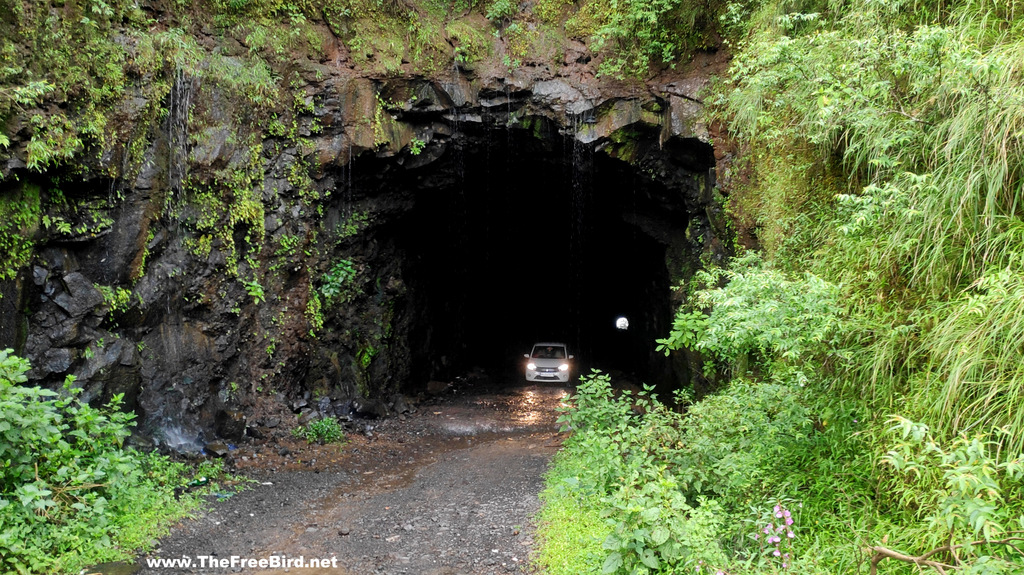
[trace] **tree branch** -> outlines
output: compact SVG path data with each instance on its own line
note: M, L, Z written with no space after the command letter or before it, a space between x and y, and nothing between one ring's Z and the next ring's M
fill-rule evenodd
M953 553L958 549L969 546L986 545L1006 545L1019 553L1022 551L1012 542L1019 541L1024 541L1024 537L1016 534L1024 534L1024 531L1014 531L1008 533L1009 537L998 540L981 540L955 545L944 545L926 552L918 556L909 555L877 545L869 548L874 554L871 559L870 574L875 575L877 571L877 565L883 560L889 558L922 566L931 567L941 575L946 575L946 569L957 569L957 566L928 559L937 553L948 552Z
M880 546L873 546L870 550L876 552L871 560L871 566L870 571L871 575L877 574L877 565L884 559L890 558L905 562L912 563L919 566L926 566L931 567L937 571L940 575L946 575L946 569L955 569L955 566L949 565L926 559L923 557L933 554L936 550L931 551L924 556L911 556Z

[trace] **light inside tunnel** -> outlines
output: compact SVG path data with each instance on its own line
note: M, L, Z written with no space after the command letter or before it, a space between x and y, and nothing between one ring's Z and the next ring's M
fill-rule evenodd
M625 316L621 316L616 319L615 324L616 328L620 330L627 330L629 327L629 320Z

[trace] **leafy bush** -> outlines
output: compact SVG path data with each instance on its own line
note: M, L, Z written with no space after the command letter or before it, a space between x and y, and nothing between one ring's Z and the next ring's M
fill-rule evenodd
M332 265L331 269L323 276L320 291L328 305L336 303L346 303L356 296L350 283L355 278L357 271L353 262L347 259L340 259Z
M116 395L104 410L95 409L75 398L81 390L72 387L73 379L69 378L62 393L25 385L29 363L5 350L0 351L0 532L0 571L18 573L67 571L92 561L122 558L135 549L144 546L168 524L199 504L193 496L175 500L172 489L186 480L186 468L157 455L139 453L121 447L135 415L116 410L122 398Z
M514 16L518 11L518 2L515 0L494 0L487 6L486 17L493 22L498 23L504 22Z
M722 392L690 407L686 415L671 410L646 390L635 395L625 391L613 393L609 376L596 372L584 378L560 420L575 432L565 443L565 452L576 465L550 478L546 497L559 502L559 493L594 494L601 501L607 526L604 530L592 529L591 536L601 536L604 556L591 559L592 566L604 573L670 572L674 569L702 570L734 564L747 557L760 556L757 540L744 537L746 521L752 521L750 504L758 501L763 509L785 489L786 470L779 464L793 449L801 449L811 428L806 411L794 400L792 391L779 384L738 382ZM554 532L555 527L545 527L542 534Z
M838 291L834 286L811 274L795 280L763 263L755 253L734 260L728 270L701 271L693 280L693 284L710 286L697 292L691 304L697 311L687 311L684 307L677 313L672 330L668 338L658 340L658 349L667 352L683 348L707 351L719 359L730 363L749 355L768 361L776 359L791 362L802 359L831 345L839 324L838 307ZM724 287L715 287L722 278L729 281Z
M333 418L324 418L309 423L304 427L297 427L292 430L293 436L305 439L308 443L318 443L322 444L338 442L342 442L346 439L344 432L337 420Z
M915 524L915 538L899 542L913 548L896 550L880 544L872 547L874 561L893 559L927 567L926 557L942 557L941 562L953 568L967 568L976 573L1019 573L1024 556L1016 544L1024 539L1024 503L1010 494L1019 494L1024 486L1024 453L1004 453L994 438L1005 430L996 429L994 433L955 437L948 445L937 441L927 426L901 417L892 417L890 433L897 436L889 452L879 460L891 469L884 491L894 504L912 511ZM950 556L937 555L936 550L950 550ZM906 553L912 549L920 554Z
M596 50L607 50L608 54L600 66L600 72L618 77L631 76L640 77L648 73L654 64L673 64L684 51L700 49L716 31L719 12L724 8L719 1L689 2L678 0L595 0L582 7L581 12L591 14L594 20L593 38Z

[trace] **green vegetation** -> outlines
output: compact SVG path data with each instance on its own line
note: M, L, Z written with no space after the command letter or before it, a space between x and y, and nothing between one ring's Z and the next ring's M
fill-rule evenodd
M426 141L414 137L409 144L409 148L410 154L415 156L420 154L423 150L426 144Z
M0 124L14 114L27 114L32 134L28 147L28 168L40 171L73 159L87 147L102 145L107 136L109 106L122 97L125 84L127 51L124 45L110 41L110 34L120 22L140 23L144 15L133 2L95 2L88 11L80 5L66 6L64 14L50 13L49 6L34 2L11 2L5 9L6 15L0 28ZM74 103L66 110L28 113L36 106L51 97Z
M596 373L584 379L562 421L574 431L561 457L573 462L573 466L556 465L544 496L549 502L542 518L541 536L545 543L540 562L551 567L551 573L648 573L748 571L765 567L760 541L753 537L768 525L760 520L785 498L789 470L777 463L798 450L813 450L812 425L805 408L792 398L794 390L785 384L737 381L729 390L692 406L686 415L670 410L647 391L634 395L627 391L613 395L608 375ZM559 541L558 547L571 548L565 537L572 536L588 553L567 561L552 554L550 542ZM576 527L564 534L565 522L576 523L576 517L557 510L566 505L581 505L582 524L591 526L587 533ZM573 566L566 570L553 568L561 561Z
M257 305L263 303L266 298L263 286L256 280L250 281L243 280L242 283L248 295L253 298L253 300Z
M334 263L329 271L323 276L319 292L323 297L324 304L329 306L340 303L347 303L356 297L353 281L358 273L354 263L350 260L340 259Z
M547 484L551 486L541 493L543 506L536 519L540 527L538 538L539 548L535 562L548 575L577 575L597 573L604 560L602 542L608 531L601 514L603 495L582 486L577 478L578 471L586 463L585 454L567 448L557 453L546 477Z
M136 550L145 549L174 522L198 508L201 503L197 493L175 493L175 487L189 483L193 470L155 454L144 454L122 446L135 415L119 412L120 396L114 397L104 409L95 409L77 399L79 391L69 376L62 393L24 385L29 363L5 350L0 351L0 464L0 569L12 573L74 572L91 563L131 558ZM208 467L195 470L204 476L219 475L217 468Z
M1024 373L1020 356L1024 342L1024 236L1021 224L1024 161L1019 128L1024 125L1023 14L1014 4L983 2L857 2L737 2L727 5L721 24L736 52L730 72L711 97L714 118L726 121L744 153L728 206L733 222L758 240L761 256L743 255L725 269L707 270L688 283L671 333L659 342L664 350L701 363L715 390L692 404L688 392L674 402L683 412L670 411L648 396L615 395L601 375L583 382L564 420L575 430L548 481L541 562L552 573L876 573L1021 573L1024 535ZM568 509L577 509L583 520L569 519Z
M338 241L356 236L358 234L370 224L370 217L368 213L360 211L361 212L354 212L346 217L344 221L338 224L336 232Z
M128 311L132 302L132 291L118 286L114 287L99 285L94 285L103 296L104 300L104 305L110 309L108 313L112 316L116 314L122 314Z
M619 77L628 76L642 77L648 73L653 65L673 64L682 54L707 47L711 36L716 28L716 22L721 6L720 0L707 0L700 2L690 2L682 0L595 0L582 6L576 16L566 23L567 30L575 30L593 39L593 50L608 52L600 67L601 72Z
M0 267L0 281L13 279L17 275L18 271L29 263L35 243L34 235L40 224L40 189L36 186L25 184L16 192L0 196L0 259L4 262Z
M310 325L309 335L315 338L317 334L324 326L324 319L321 300L317 291L310 284L309 289L307 303L304 314Z
M839 392L866 395L877 408L892 409L929 424L947 438L993 426L1010 426L1013 439L1005 446L1016 452L1024 448L1022 421L1009 414L1019 413L1021 372L1018 354L1024 310L1019 304L1021 255L1024 245L1020 220L1022 151L1017 138L1024 113L1019 29L1024 20L1008 6L969 1L952 6L920 4L909 12L858 2L842 10L780 16L749 32L733 70L734 90L723 93L723 111L731 116L735 132L767 152L754 156L750 170L761 181L783 174L789 190L773 189L764 203L802 206L792 213L780 215L744 201L761 191L757 185L743 191L736 207L750 214L758 232L773 239L767 253L780 266L811 271L841 287L847 313L841 369L830 383ZM797 159L791 165L778 161L788 156Z
M755 253L735 260L729 270L700 271L689 283L690 287L717 285L723 278L729 281L723 289L699 290L689 298L694 309L710 309L709 315L699 311L681 312L677 314L670 337L658 341L660 350L676 350L684 348L709 352L711 356L722 360L747 362L752 356L755 365L776 356L790 364L801 360L823 345L831 343L838 324L838 289L808 272L796 280L788 278L784 273L762 264ZM736 376L746 376L746 368L733 371ZM716 367L713 363L704 370L713 373Z
M345 434L337 420L333 418L323 418L311 422L302 427L293 428L292 433L293 436L304 439L310 443L316 443L325 444L345 441Z

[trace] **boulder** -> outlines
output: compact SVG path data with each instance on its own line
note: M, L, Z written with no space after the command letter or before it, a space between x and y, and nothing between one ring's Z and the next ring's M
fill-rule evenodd
M53 296L52 300L71 317L76 318L82 317L104 303L104 298L101 292L82 274L78 272L72 272L62 277L63 291Z

